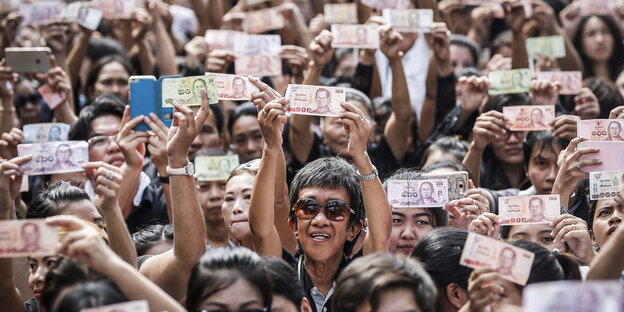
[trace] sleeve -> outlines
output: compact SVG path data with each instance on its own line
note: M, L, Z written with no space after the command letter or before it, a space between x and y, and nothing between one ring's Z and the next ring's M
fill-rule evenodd
M370 95L374 70L374 65L365 65L358 63L355 70L352 83L352 87L364 93L365 94Z
M451 75L440 77L439 75L437 78L436 107L436 112L435 121L437 125L444 119L446 115L456 107L456 95L455 90L456 78L454 73L449 74Z

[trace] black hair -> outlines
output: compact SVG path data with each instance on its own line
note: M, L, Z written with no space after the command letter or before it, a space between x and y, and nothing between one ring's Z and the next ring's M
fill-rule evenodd
M384 189L387 194L387 180L415 180L419 178L421 174L419 171L413 168L403 168L398 170L386 179L383 184ZM430 214L433 221L434 228L448 225L448 212L440 208L427 208L426 211Z
M420 311L434 311L435 302L430 299L436 297L436 289L431 279L417 259L409 258L404 261L397 257L386 253L377 253L358 258L350 263L341 273L336 283L336 289L333 296L332 305L333 310L347 312L356 312L359 306L366 302L370 303L371 311L378 311L382 294L390 289L405 288L409 289Z
M92 104L87 106L81 111L77 121L72 126L68 134L69 140L88 140L92 130L91 125L92 121L100 117L111 115L122 118L125 107L125 102L119 96L112 94L104 94L97 97Z
M241 117L246 116L251 116L257 118L258 111L254 105L250 102L246 102L236 107L229 117L227 126L229 135L232 136L233 127L235 122Z
M532 105L532 101L528 94L529 93L517 93L513 94L506 94L496 95L490 96L488 100L483 109L483 113L493 110L500 112L502 112L502 108L505 106Z
M212 114L214 114L216 122L217 131L220 137L223 135L224 127L224 116L223 111L220 106L221 105L209 105Z
M508 44L508 40L510 44L513 40L513 36L512 31L508 29L508 30L503 31L496 35L496 36L492 41L490 45L491 51L492 56L496 54L498 54L499 50Z
M422 239L417 242L410 256L419 260L423 263L425 269L433 280L438 290L437 303L446 301L446 289L447 285L454 283L467 292L468 286L468 279L473 269L460 265L460 260L467 237L468 233L459 229L448 227L437 228L424 235Z
M160 224L155 224L153 225L149 225L142 228L138 231L132 234L132 238L134 242L137 252L137 256L145 255L148 250L156 245L161 242L173 242L173 229L171 224L164 225Z
M594 17L598 18L605 24L613 38L613 50L608 62L609 74L611 81L616 81L617 78L624 64L624 59L620 56L624 55L624 46L622 34L617 24L611 16L603 15L589 15L583 17L578 24L576 34L572 37L573 43L580 56L583 66L583 77L593 77L595 75L591 61L583 49L583 33L585 26L589 20Z
M104 276L92 270L87 266L73 261L66 258L62 258L57 267L51 270L46 274L45 281L45 285L42 292L41 301L42 308L46 311L81 311L82 309L99 306L95 304L104 305L126 301L125 298L114 284ZM74 288L59 301L58 300L62 292L69 288ZM58 302L58 306L54 307L54 302Z
M326 157L317 159L305 165L295 176L290 187L290 219L297 225L297 219L294 209L295 204L299 198L299 194L302 189L310 187L315 187L331 189L344 188L349 195L349 207L355 211L355 215L349 218L349 225L355 224L363 221L365 217L365 213L362 195L362 190L360 182L357 178L356 169L344 159L339 157ZM357 238L357 235L352 242L345 242L345 254L350 254Z
M451 154L458 163L461 163L463 159L467 153L470 145L467 141L461 140L453 136L447 136L439 138L430 145L424 152L421 161L422 161L421 165L425 165L424 164L432 150L438 150L446 154Z
M297 278L297 274L296 270L282 259L274 258L265 258L266 268L271 280L272 290L273 295L277 295L285 297L288 301L292 302L297 309L297 311L300 311L301 302L305 297L305 295L301 281Z
M101 58L112 55L125 56L125 52L119 42L113 39L105 37L90 37L86 53L87 58L93 63L97 62Z
M562 149L565 149L568 145L570 141L564 138L555 138L551 131L529 131L525 139L523 151L524 155L524 165L526 169L528 169L530 158L534 148L540 148L540 153L545 150L548 150L558 155L553 148L553 146L558 146Z
M81 188L74 186L67 182L60 182L49 186L47 189L42 189L31 202L26 213L26 218L30 219L41 218L45 218L62 214L62 212L70 203L83 200L90 200L89 195Z
M88 97L94 96L95 88L95 84L98 78L103 67L111 63L116 62L120 63L127 72L130 77L133 73L132 67L127 59L121 55L115 54L102 57L92 64L86 79L85 86L85 90Z
M255 287L262 297L264 307L270 308L272 300L271 285L268 273L265 268L264 260L254 252L244 247L237 247L233 248L217 248L208 250L200 259L191 271L188 282L185 306L187 310L192 312L198 311L203 300L218 292L228 288L240 278L245 280Z
M597 98L599 103L600 109L600 114L595 118L604 119L609 118L610 111L616 107L620 106L624 106L624 99L621 94L617 90L616 86L612 82L596 77L592 77L584 80L583 85L591 90Z
M518 240L510 242L512 245L522 248L531 252L534 254L534 258L529 277L526 284L540 283L543 282L565 280L581 280L581 276L578 263L571 257L563 254L552 252L540 245L536 243L524 240Z
M458 34L452 34L450 38L450 45L456 45L461 46L466 48L470 51L474 66L478 66L479 59L480 55L480 49L478 44L471 39L466 36Z

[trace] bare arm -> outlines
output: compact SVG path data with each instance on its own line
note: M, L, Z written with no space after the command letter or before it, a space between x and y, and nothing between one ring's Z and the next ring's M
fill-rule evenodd
M156 62L159 67L160 76L179 74L175 63L176 51L172 40L168 32L167 28L159 11L159 9L155 8L150 11L153 19L152 27L154 28L155 40L158 46L155 50L156 58Z
M503 113L496 111L490 111L483 114L478 117L473 129L473 140L465 157L462 164L466 165L473 174L473 182L475 186L479 187L479 179L482 155L487 145L490 144L495 137L507 134L504 117Z
M621 273L624 269L624 263L622 260L622 256L624 253L624 227L619 226L607 241L604 246L591 263L589 273L588 271L587 280L619 280Z
M505 16L505 20L512 31L513 35L512 50L512 69L528 68L529 66L528 54L526 48L526 37L522 29L525 17L524 9L521 2L515 1L512 3L504 3Z
M5 65L6 61L3 59L0 60L0 129L0 134L11 132L11 129L17 126L15 123L17 117L16 115L16 111L13 104L13 77L14 75L10 68Z
M86 55L90 38L91 38L92 32L91 30L81 27L82 32L79 35L77 42L71 49L68 55L67 60L67 71L71 81L71 85L74 87L78 86L79 75L82 64Z
M142 273L177 300L181 300L186 293L186 285L191 269L206 250L206 229L202 210L197 200L195 184L193 176L170 176L172 200L174 237L173 249L162 254L153 257L147 260L140 270ZM210 111L205 90L202 90L202 104L196 116L190 108L181 106L174 102L174 120L168 134L167 150L170 168L181 168L188 163L187 155L190 144L199 133Z

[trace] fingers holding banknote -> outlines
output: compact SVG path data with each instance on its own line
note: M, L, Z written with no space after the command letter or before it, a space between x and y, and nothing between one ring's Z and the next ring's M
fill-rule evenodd
M233 51L225 49L216 49L209 52L206 62L205 67L206 72L217 73L225 73L227 69L231 64L235 58Z
M553 82L541 80L532 80L531 85L531 93L534 105L554 105L557 103L559 95L559 91L561 88L561 84L557 82Z
M561 115L556 117L553 123L553 136L556 138L561 138L570 140L574 139L577 135L577 122L581 120L580 116L570 115Z
M488 311L488 306L503 299L501 296L504 292L504 288L496 282L500 280L496 272L490 268L481 268L479 269L475 269L470 275L468 283L469 309L472 312L483 312Z
M340 121L344 124L345 134L348 138L348 152L351 157L356 158L366 153L368 140L372 129L372 125L359 108L352 104L347 102L342 102L341 107L345 110L340 113Z
M618 106L610 111L609 118L610 119L624 119L624 106Z
M270 102L259 111L258 116L258 121L260 125L265 143L267 148L273 148L277 149L281 148L282 142L282 133L287 117L285 116L286 106L289 102L289 100L285 98L281 98Z
M167 154L166 149L168 128L158 117L155 113L150 113L149 117L144 117L144 122L149 126L152 131L148 132L150 135L147 141L147 148L150 154L150 158L157 168L158 172L162 176L166 176Z
M12 128L10 132L3 133L0 142L0 156L6 159L10 159L16 157L18 153L17 152L17 145L24 142L24 134L22 130L18 128Z
M334 48L330 45L333 39L332 33L327 30L323 30L318 36L316 36L309 46L309 50L311 53L311 65L321 68L323 67L332 60L334 52Z
M487 212L480 215L475 219L470 222L468 229L469 232L474 232L483 235L491 237L497 239L500 234L500 224L498 215L491 213Z
M589 264L595 255L595 252L593 248L591 239L586 221L570 214L562 214L550 223L553 228L551 235L555 238L553 242L565 242L569 246L573 253L587 264Z
M25 155L27 156L16 157L4 162L0 163L0 197L5 196L9 196L6 198L13 201L18 197L22 180L22 170L20 166L28 162L32 159L33 155Z
M477 119L473 129L474 142L476 147L481 150L485 149L486 146L491 143L507 134L505 118L503 114L500 112L493 110L480 115Z
M82 165L86 173L92 182L97 195L95 202L98 207L103 210L106 210L114 208L117 202L117 195L120 188L122 177L121 169L109 164L99 161L97 162L89 162Z
M456 88L457 92L457 100L459 105L467 112L473 112L477 110L486 103L489 98L488 92L489 88L489 80L486 76L482 77L470 76L472 77L459 77Z
M600 105L598 100L595 94L588 88L584 86L578 94L574 99L575 103L574 114L578 115L582 119L590 119L597 118L600 113Z
M251 102L254 104L258 111L262 110L266 104L277 99L281 97L281 94L269 86L265 83L261 81L256 77L248 76L248 80L256 87L258 88L260 92L253 93L251 96Z
M201 130L204 123L210 112L206 90L202 88L201 93L201 106L196 115L194 114L192 109L186 106L181 105L174 101L173 103L174 109L174 118L168 132L167 153L169 157L169 163L175 165L176 168L184 166L188 162L187 153L190 145Z
M101 235L96 228L85 221L70 215L61 215L52 217L46 219L46 223L50 225L60 227L69 232L59 245L57 249L58 252L66 255L71 259L82 263L101 273L106 273L109 265L121 259L110 249Z
M598 159L588 159L580 160L581 156L599 152L598 148L589 147L579 148L577 149L578 144L589 139L586 138L578 137L572 140L566 149L561 151L558 159L559 171L554 183L552 193L555 194L561 193L566 194L571 194L576 188L581 179L589 179L589 174L581 169L586 166L597 165L602 162Z

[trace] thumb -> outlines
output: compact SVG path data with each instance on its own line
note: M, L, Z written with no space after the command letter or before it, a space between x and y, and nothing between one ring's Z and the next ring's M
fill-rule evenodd
M476 188L472 179L469 179L468 182L468 189L474 189Z

